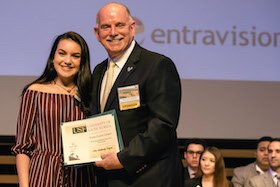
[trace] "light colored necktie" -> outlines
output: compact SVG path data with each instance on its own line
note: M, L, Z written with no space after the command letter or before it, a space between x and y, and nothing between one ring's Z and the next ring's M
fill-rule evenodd
M276 176L277 180L277 187L280 187L280 176Z
M108 96L111 90L113 84L114 68L116 66L115 62L111 61L109 63L109 67L107 73L107 77L105 87L102 98L101 103L101 112L103 112L107 101Z

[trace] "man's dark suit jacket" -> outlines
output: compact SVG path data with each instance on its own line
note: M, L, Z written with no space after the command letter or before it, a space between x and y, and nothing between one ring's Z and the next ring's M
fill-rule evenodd
M183 172L184 180L184 187L188 187L186 185L189 180L191 180L190 175L188 170L188 166L184 168L184 174Z
M180 187L183 185L182 166L181 158L177 146L177 137L176 130L179 118L181 97L181 88L180 79L175 66L171 59L162 55L147 50L141 47L136 43L132 52L117 78L108 97L104 111L115 109L117 113L125 148L118 153L118 157L124 168L120 170L105 171L100 169L97 173L98 183L107 182L105 186L120 187L126 186L135 187ZM132 85L138 85L140 94L140 106L139 108L120 111L118 95L117 89L123 87ZM96 66L93 72L93 86L91 108L93 114L100 113L100 92L102 80L107 67L108 60L106 60Z

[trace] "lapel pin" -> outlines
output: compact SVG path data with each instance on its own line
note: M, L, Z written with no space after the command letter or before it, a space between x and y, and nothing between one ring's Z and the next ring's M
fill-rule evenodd
M134 68L132 67L128 67L127 70L127 72L129 72Z

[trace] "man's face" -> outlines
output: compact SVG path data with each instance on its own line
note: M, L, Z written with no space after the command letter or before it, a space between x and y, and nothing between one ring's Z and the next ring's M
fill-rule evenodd
M269 167L268 152L268 146L270 142L268 141L261 141L263 142L259 142L256 152L256 161L259 166L263 168L267 168Z
M184 152L184 158L186 159L188 166L192 168L193 170L197 170L199 166L199 159L201 155L201 154L204 150L203 146L199 144L189 144L187 148L187 151Z
M128 13L124 7L117 4L109 4L101 9L99 12L99 24L98 22L94 29L97 38L101 43L107 51L111 58L117 58L121 57L124 52L129 46L135 35L136 28L135 23Z
M279 173L280 173L280 142L278 141L274 141L269 144L268 152L270 153L268 153L270 166L273 170Z

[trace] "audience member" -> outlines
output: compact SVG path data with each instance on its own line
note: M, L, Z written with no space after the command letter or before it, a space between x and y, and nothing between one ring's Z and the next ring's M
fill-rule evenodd
M268 147L268 151L269 165L270 167L268 171L261 175L258 175L253 177L249 179L248 183L245 184L245 187L280 187L280 138L277 138L272 140Z
M227 180L225 166L223 157L220 150L218 148L214 147L207 147L203 153L202 154L199 161L199 169L196 178L194 178L186 182L185 186L188 187L218 187L229 187L233 185Z
M192 138L194 139L189 139L185 148L184 154L184 158L186 162L185 175L184 174L185 180L188 180L195 177L199 167L199 159L201 154L207 146L206 145L206 141L202 139L196 138Z
M262 174L267 171L269 167L268 154L268 146L272 139L272 138L268 136L264 136L259 139L257 143L256 152L255 151L256 158L255 162L251 163L248 165L235 168L233 171L232 184L233 182L234 187L244 187L246 182L252 177L257 175Z

